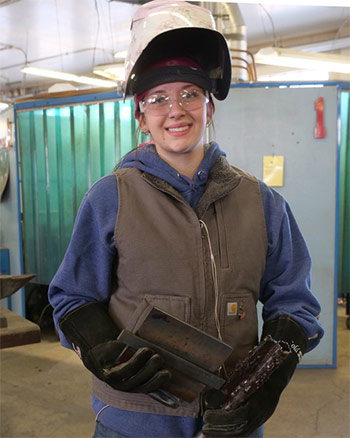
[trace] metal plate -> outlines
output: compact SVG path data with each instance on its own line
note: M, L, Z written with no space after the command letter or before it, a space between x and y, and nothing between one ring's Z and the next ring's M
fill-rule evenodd
M166 366L180 372L188 377L209 386L211 388L219 389L225 384L225 380L191 362L190 360L186 360L179 356L154 344L131 333L126 330L123 330L118 337L119 340L127 345L132 347L136 350L143 347L148 347L160 354L164 361Z
M150 305L149 310L142 324L137 331L137 335L142 338L179 356L184 359L193 363L211 372L217 372L220 367L230 355L233 351L231 346L208 334L157 308Z

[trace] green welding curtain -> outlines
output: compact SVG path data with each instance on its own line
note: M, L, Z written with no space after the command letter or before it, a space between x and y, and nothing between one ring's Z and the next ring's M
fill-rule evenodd
M343 296L350 293L350 113L349 109L350 105L350 92L342 92L340 105L341 127L340 160L339 158L339 203L338 242L338 296Z
M69 242L78 208L85 193L97 179L113 171L114 167L124 154L135 147L135 121L133 115L133 101L112 101L42 109L36 109L17 113L17 122L22 188L23 232L23 249L25 272L36 273L35 283L49 284L60 264Z

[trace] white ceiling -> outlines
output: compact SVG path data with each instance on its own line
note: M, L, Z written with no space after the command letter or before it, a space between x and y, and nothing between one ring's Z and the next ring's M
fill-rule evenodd
M129 29L131 18L138 5L112 0L0 0L0 96L13 96L26 93L29 88L45 83L45 79L24 74L20 70L26 63L32 66L79 74L92 75L92 66L114 62L114 52L127 48L130 36ZM295 45L311 43L324 39L333 42L350 35L349 7L292 6L273 4L267 5L243 3L238 3L242 15L247 28L248 48L270 45L287 46L294 40Z

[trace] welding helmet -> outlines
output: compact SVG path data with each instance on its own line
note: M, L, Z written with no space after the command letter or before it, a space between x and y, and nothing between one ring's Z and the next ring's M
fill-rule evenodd
M227 96L231 81L231 57L227 42L223 35L215 29L215 23L211 12L207 9L182 1L154 0L142 5L137 11L133 17L131 25L131 41L125 63L125 81L124 96L131 94L139 94L144 91L138 86L141 82L142 75L153 65L165 56L169 58L182 56L192 60L203 70L210 80L209 92L213 94L218 100L223 100Z

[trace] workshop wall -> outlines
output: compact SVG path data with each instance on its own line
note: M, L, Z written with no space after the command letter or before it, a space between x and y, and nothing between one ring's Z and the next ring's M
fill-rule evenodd
M322 309L320 320L325 330L325 335L319 347L303 358L303 366L320 366L333 367L336 363L336 325L338 223L337 222L339 194L339 153L340 87L336 85L325 86L321 84L298 86L271 84L253 86L233 86L224 105L217 105L215 117L215 127L217 140L226 152L231 163L262 179L279 192L287 199L302 231L310 250L313 262L312 269L312 289L321 303Z
M0 204L0 247L8 250L9 262L6 268L7 272L3 272L3 275L18 275L22 274L21 253L21 231L19 219L19 198L16 152L14 138L14 122L13 107L1 112L0 117L0 136L1 164L2 171L6 160L8 167L8 173L6 185L2 194ZM24 314L24 306L23 291L21 289L10 297L0 300L0 305L5 308L12 310L16 313L22 315Z

